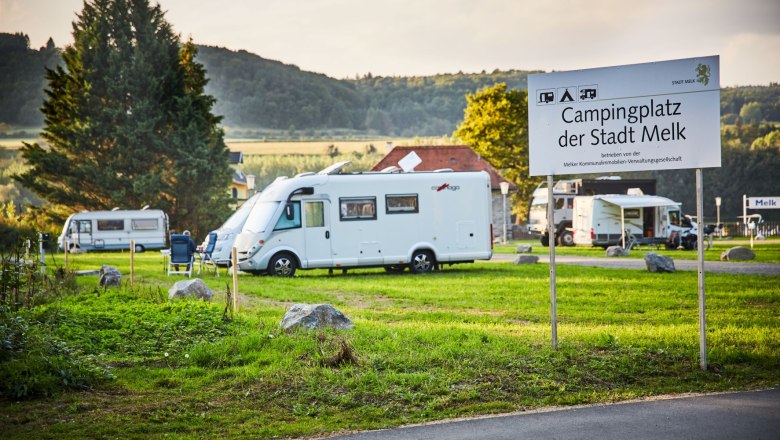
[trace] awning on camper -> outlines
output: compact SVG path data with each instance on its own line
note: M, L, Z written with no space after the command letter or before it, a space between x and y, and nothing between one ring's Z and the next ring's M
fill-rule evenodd
M672 206L678 207L681 204L664 197L647 195L605 195L603 196L594 196L608 203L619 206L621 210L621 230L623 231L622 242L622 247L626 248L625 210L631 208L659 207Z
M678 206L681 204L664 197L647 195L638 196L626 195L606 195L597 197L609 203L619 206L624 209L627 208L655 207L674 206Z

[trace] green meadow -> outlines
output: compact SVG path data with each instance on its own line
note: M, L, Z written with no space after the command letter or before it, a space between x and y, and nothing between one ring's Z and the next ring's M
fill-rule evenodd
M389 274L378 268L331 274L324 270L300 271L292 280L238 275L239 311L233 315L226 301L233 277L203 273L199 276L216 294L210 302L191 300L167 301L167 289L183 276L167 276L159 252L136 253L134 281L130 287L130 253L71 254L69 270L97 269L102 264L115 265L123 274L122 288L100 288L96 276L52 277L57 293L20 312L16 321L6 320L3 337L11 341L16 326L25 326L28 350L38 357L0 358L4 384L0 407L0 430L5 438L215 438L298 438L479 415L536 409L549 406L612 402L675 393L759 389L780 386L780 276L706 274L708 370L700 370L697 277L695 271L657 274L641 271L557 265L558 350L551 348L549 266L486 262L451 266L427 275ZM281 331L279 321L293 303L330 303L350 317L356 326L350 331ZM780 241L767 242L756 253L767 261L779 262ZM49 271L64 267L63 254L48 258ZM563 248L559 252L586 252L591 250ZM511 253L515 245L497 248ZM534 246L534 254L548 249Z

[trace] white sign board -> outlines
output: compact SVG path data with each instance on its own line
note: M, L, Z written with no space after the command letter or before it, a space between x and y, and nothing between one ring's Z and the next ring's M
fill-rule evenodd
M780 197L748 197L747 200L748 201L747 208L752 209L780 209Z
M719 56L706 57L573 71L528 75L529 154L530 176L715 167L721 166Z

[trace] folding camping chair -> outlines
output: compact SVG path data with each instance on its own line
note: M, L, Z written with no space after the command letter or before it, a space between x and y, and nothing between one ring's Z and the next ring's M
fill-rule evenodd
M219 272L218 267L216 263L212 258L212 254L214 250L217 239L217 233L211 231L208 235L207 243L205 249L199 253L199 258L200 262L199 267L198 274L200 274L205 264L207 271L211 266L215 271L216 276L219 276Z
M194 264L194 255L190 248L190 237L182 234L172 234L170 240L170 256L168 266L168 275L175 274L185 274L191 278ZM181 270L180 266L184 266L184 270Z

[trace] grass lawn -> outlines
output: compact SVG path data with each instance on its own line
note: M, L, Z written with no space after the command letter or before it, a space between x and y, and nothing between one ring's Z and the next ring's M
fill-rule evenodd
M137 254L134 291L128 287L129 253L92 253L71 256L72 269L94 269L105 263L118 267L126 279L124 288L99 289L96 277L77 277L81 291L28 311L24 316L39 326L46 326L76 352L113 376L78 391L58 392L48 396L22 399L0 398L0 430L5 438L143 438L167 436L174 438L281 438L314 436L351 430L385 428L411 423L563 405L616 401L660 394L769 388L780 385L780 277L707 274L707 330L709 370L699 369L697 273L652 274L644 271L558 265L557 273L558 351L551 349L548 266L485 262L455 266L428 275L388 274L381 270L362 270L330 276L324 270L302 271L293 279L239 276L240 310L233 320L223 321L229 277L201 276L216 293L211 303L166 300L168 286L184 277L166 277L159 252ZM352 331L282 332L277 325L291 303L332 303L357 324ZM776 257L780 243L766 242ZM591 252L587 249L560 248L563 252ZM534 253L547 253L547 248L534 246ZM61 253L53 265L62 265ZM514 252L513 245L499 251Z

